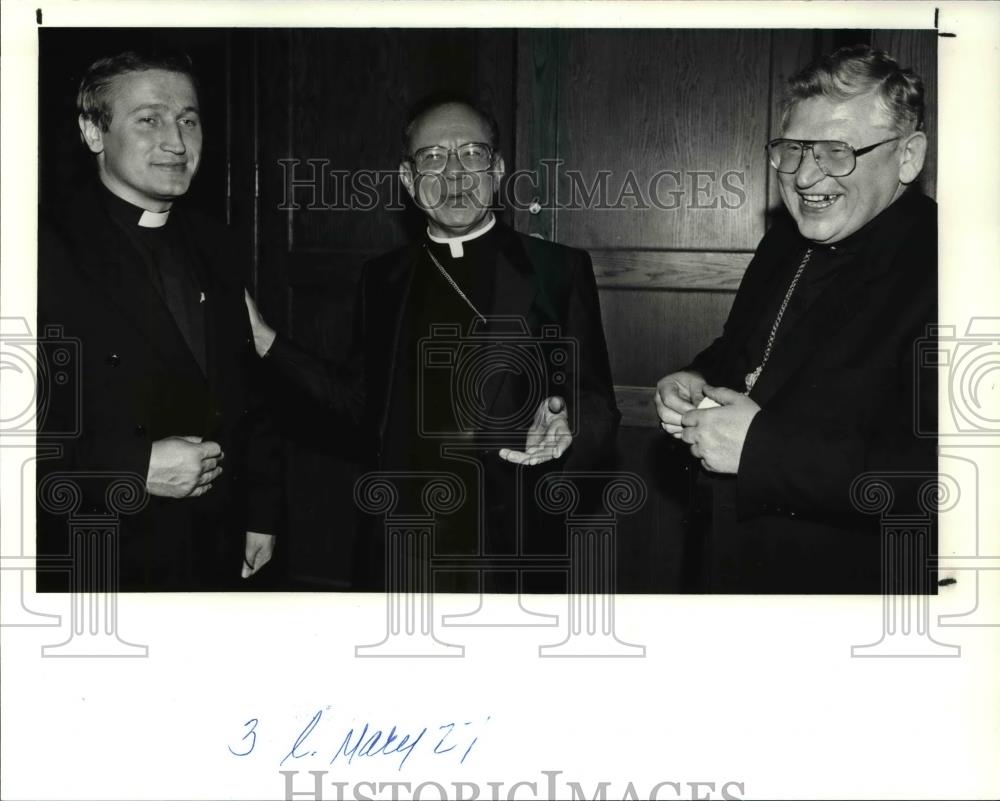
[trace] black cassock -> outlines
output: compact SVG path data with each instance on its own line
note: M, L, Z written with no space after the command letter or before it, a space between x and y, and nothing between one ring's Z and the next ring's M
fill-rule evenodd
M739 289L722 335L690 365L712 384L743 391L745 375L759 365L778 309L807 247L813 252L779 326L770 357L749 395L763 408L750 425L736 476L709 473L694 465L694 506L687 547L690 589L715 592L876 593L883 591L880 520L851 501L851 485L861 474L879 471L896 475L898 502L894 512L915 511L919 485L936 471L937 384L934 368L915 360L916 347L937 317L937 204L911 189L865 226L831 247L804 241L791 218L781 218L763 238Z
M455 556L480 554L486 562L505 555L565 553L565 533L559 522L539 523L533 501L534 483L549 470L597 469L611 456L620 415L616 407L593 270L587 253L521 235L498 223L483 235L462 243L462 256L453 256L449 245L426 238L366 264L360 281L355 312L355 336L348 360L341 365L325 364L278 336L266 359L281 380L290 380L326 407L330 415L360 434L362 462L367 468L390 472L411 471L449 472L458 476L468 490L468 500L453 514L438 520L435 552ZM545 466L519 469L498 457L500 447L524 448L525 434L538 403L551 394L565 397L574 425L574 442L562 459ZM371 524L362 526L354 574L354 589L381 589L384 581L383 532ZM444 571L437 576L436 589L463 591L480 587L474 574ZM516 590L514 572L486 571L485 590ZM561 589L560 579L546 580L542 573L524 574L527 589ZM515 488L522 479L522 502L518 507ZM514 539L518 524L524 528L520 544ZM572 355L564 363L556 350Z

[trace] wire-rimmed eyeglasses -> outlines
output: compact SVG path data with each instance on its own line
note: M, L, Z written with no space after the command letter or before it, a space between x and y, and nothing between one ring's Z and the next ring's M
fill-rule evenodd
M886 143L896 141L902 137L896 136L865 147L855 149L845 142L833 140L801 140L781 138L767 142L766 148L771 165L780 173L796 173L807 150L811 150L817 165L824 174L831 177L843 177L852 173L856 167L857 157L865 154Z
M494 154L493 150L488 144L479 142L470 142L459 145L455 148L448 148L441 146L432 146L419 149L409 159L418 174L440 174L445 171L451 154L455 153L457 159L463 170L470 172L482 172L487 170L492 166Z

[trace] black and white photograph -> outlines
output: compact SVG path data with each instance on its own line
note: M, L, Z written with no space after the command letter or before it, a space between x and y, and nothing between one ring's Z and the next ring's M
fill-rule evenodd
M1000 562L993 492L1000 416L997 189L967 185L996 169L995 81L998 5L746 3L101 3L9 4L4 45L3 508L4 764L4 798L977 798L1000 788L995 683ZM947 745L921 728L936 716L963 735ZM52 755L68 770L54 778L43 763Z
M96 562L118 567L119 576L93 577L122 591L261 589L380 591L399 573L429 579L418 591L568 592L577 543L567 527L574 515L621 516L612 538L593 533L612 592L877 593L883 588L879 521L851 489L869 473L935 474L935 371L916 369L914 345L936 321L935 30L237 30L40 28L39 320L80 344L78 406L46 409L53 432L80 429L56 458L39 462L40 555L70 554L67 509L44 507L71 471L107 471L81 490L85 508L102 513L109 484L131 474L149 497L142 510L121 514L116 544ZM358 508L355 487L372 470L399 499L385 517L433 516L430 536L392 535L381 518ZM457 496L446 510L421 503L428 480ZM617 488L645 500L635 511L598 499ZM168 103L171 119L141 116L119 133L111 123ZM564 510L546 496L564 490L582 497ZM380 53L380 70L371 70L365 54ZM931 576L911 589L932 591Z

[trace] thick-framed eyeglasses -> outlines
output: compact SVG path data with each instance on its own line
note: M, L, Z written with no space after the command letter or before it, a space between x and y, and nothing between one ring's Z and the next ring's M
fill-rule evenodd
M493 164L494 153L492 148L487 144L479 142L470 142L459 145L455 148L448 148L441 146L432 146L419 149L409 159L418 174L440 174L445 171L451 154L455 153L457 159L463 170L470 172L482 172L488 170Z
M843 141L827 140L799 140L780 138L767 143L766 148L771 165L780 173L792 174L797 171L807 150L811 150L817 165L824 174L831 177L845 177L855 170L858 157L870 152L884 144L895 141L902 138L898 136L856 149Z

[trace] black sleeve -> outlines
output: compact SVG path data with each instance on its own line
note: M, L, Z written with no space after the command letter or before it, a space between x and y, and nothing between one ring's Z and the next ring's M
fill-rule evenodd
M299 390L309 402L319 407L335 430L342 430L348 440L355 443L357 431L363 423L366 399L365 383L364 296L366 280L363 276L358 287L355 302L352 341L346 359L340 363L324 359L307 351L279 333L264 358L263 363L266 380L282 385L290 384Z
M839 425L809 426L786 415L763 410L756 415L748 431L737 476L738 511L743 516L751 516L776 507L808 516L816 514L851 518L857 513L849 492L853 481L864 473L872 471L917 477L937 472L937 441L926 433L936 431L937 407L937 382L934 368L915 363L912 346L926 331L925 323L913 328L896 363L872 387L871 402L878 405L877 425L869 428L848 420Z
M572 273L564 335L576 341L578 366L575 384L577 429L574 433L573 443L567 454L566 470L594 469L605 462L613 452L621 416L616 403L607 346L603 328L597 288L590 255L581 252L581 258Z
M249 354L247 376L247 408L250 419L245 462L247 492L246 499L246 530L277 535L282 518L283 484L283 462L281 442L273 424L271 413L266 404L263 389L263 382L266 378L263 366L254 354Z

